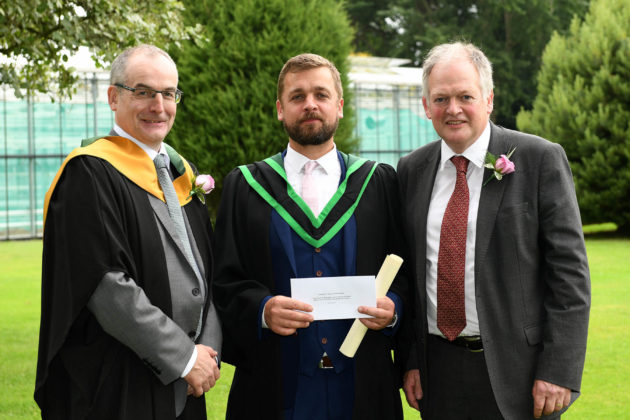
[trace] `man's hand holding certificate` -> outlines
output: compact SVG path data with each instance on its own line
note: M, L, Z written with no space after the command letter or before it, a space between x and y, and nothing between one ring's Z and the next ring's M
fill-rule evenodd
M264 308L264 325L277 334L288 336L295 333L298 328L307 328L314 320L347 319L357 318L351 328L340 349L342 353L349 357L353 357L367 329L379 330L385 328L393 319L395 308L393 301L385 295L402 262L401 258L392 254L387 257L377 276L360 276L301 278L291 279L292 298L279 295L269 299Z
M384 299L389 299L384 297L402 264L403 260L398 255L390 254L386 258L376 278L376 289L379 300L379 307ZM340 352L348 357L353 357L362 341L365 334L368 328L377 329L369 325L365 325L366 321L356 319L352 326L340 348Z
M311 305L305 303L282 295L278 295L271 298L264 306L264 320L268 328L277 334L285 336L294 334L298 328L307 328L314 319L310 313L313 309Z

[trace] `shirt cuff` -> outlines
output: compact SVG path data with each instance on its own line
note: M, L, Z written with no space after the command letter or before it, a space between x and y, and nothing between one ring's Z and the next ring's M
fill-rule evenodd
M390 298L394 302L395 306L395 320L393 324L382 330L385 335L390 336L396 333L401 322L401 317L403 313L403 307L402 300L396 293L392 292L387 292L386 296Z
M260 314L260 328L263 329L269 329L269 327L266 322L264 318L264 310L266 303L273 297L271 296L267 296L262 300L261 305L259 310Z
M192 354L182 374L181 373L181 378L183 378L191 371L194 366L195 362L196 364L197 354L198 354L196 346L195 346Z

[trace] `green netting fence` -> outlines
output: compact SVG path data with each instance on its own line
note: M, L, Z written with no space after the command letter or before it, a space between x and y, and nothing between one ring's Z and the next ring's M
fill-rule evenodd
M113 115L107 103L106 94L108 82L103 75L92 74L84 77L71 101L52 101L45 96L16 99L9 87L0 86L0 240L41 237L42 233L42 211L44 195L64 157L85 138L108 133L113 124ZM437 138L430 121L426 119L421 102L421 94L418 87L407 87L365 88L356 86L353 105L357 111L357 123L355 134L361 138L360 152L362 156L395 166L400 157L419 146Z

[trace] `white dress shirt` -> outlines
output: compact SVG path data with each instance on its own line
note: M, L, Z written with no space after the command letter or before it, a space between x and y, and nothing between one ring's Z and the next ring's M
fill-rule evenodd
M337 191L341 174L341 168L337 153L336 145L333 145L333 149L315 161L319 164L313 171L318 197L318 207L314 213L317 217L326 205ZM304 172L304 166L310 159L288 146L286 155L284 161L284 165L288 183L289 183L298 195L302 196L302 179Z
M443 336L437 325L437 268L440 238L442 220L449 200L454 190L456 181L456 170L450 159L456 155L442 139L441 146L441 158L434 183L427 219L426 281L427 301L427 313L429 333ZM479 138L461 154L470 161L467 172L467 180L469 191L469 206L466 245L465 268L465 296L466 326L460 336L470 336L480 334L475 295L475 280L474 271L476 227L479 203L483 181L484 165L490 137L490 126L489 122Z
M144 150L148 154L152 161L154 161L157 154L162 154L168 168L170 164L170 158L167 153L164 143L160 143L160 148L159 152L155 151L154 149L134 138L123 130L123 129L116 124L115 123L113 129L119 136L130 140Z
M145 151L153 161L158 154L162 154L167 167L170 165L170 158L167 153L164 143L160 143L160 148L159 153L147 145L137 140L127 133L115 123L113 130L121 137L127 138L133 142ZM183 379L192 369L197 359L197 350L195 345L192 355L181 375Z

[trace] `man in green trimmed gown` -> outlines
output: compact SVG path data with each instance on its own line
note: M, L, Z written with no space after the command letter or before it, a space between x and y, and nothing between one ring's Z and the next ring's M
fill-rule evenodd
M224 332L224 360L236 366L227 409L227 419L403 419L399 392L400 376L392 358L397 330L403 315L406 286L405 276L398 275L386 297L377 299L377 307L360 307L359 312L373 316L361 320L369 329L354 358L341 355L339 348L352 323L351 319L314 321L308 304L291 298L290 279L363 275L376 275L387 254L404 255L398 222L399 206L396 178L393 167L338 152L333 137L343 113L342 89L339 73L332 63L317 54L302 54L287 61L278 79L277 114L289 137L288 149L263 161L236 168L226 177L213 240L216 259L214 293Z

